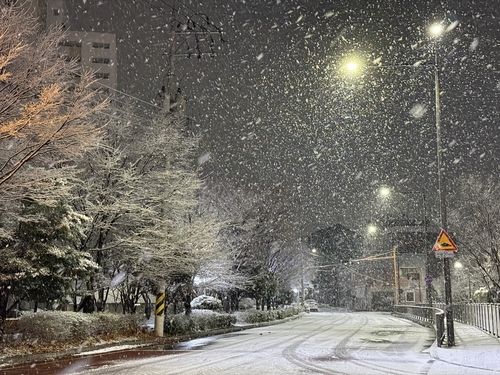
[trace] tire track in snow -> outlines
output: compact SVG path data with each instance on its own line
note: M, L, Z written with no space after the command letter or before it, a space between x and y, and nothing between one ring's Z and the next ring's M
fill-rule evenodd
M343 316L340 321L335 321L334 323L330 323L320 326L321 329L314 332L293 343L293 344L284 349L282 354L285 359L301 368L314 371L318 373L329 375L351 375L351 373L340 372L329 369L319 365L317 363L307 359L297 353L297 349L302 345L308 340L313 337L321 333L326 332L321 328L328 327L329 330L334 326L339 326L350 320L350 316Z

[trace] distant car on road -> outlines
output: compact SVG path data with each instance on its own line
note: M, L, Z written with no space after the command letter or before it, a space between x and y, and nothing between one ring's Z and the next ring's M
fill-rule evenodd
M305 304L307 307L308 305L309 311L314 312L318 312L319 310L317 302L313 299L308 299L306 301L305 299Z

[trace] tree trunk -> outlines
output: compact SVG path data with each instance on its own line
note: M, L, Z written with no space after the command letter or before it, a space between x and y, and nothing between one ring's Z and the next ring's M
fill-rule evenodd
M191 307L192 293L192 285L190 282L187 287L187 290L184 301L185 315L189 316L190 315L192 311Z
M109 288L100 288L98 291L98 297L95 303L96 307L96 310L99 312L104 312L108 295L109 293Z
M145 303L145 315L147 320L149 320L151 316L151 302L149 297L147 293L146 292L142 292L142 296Z
M78 286L78 281L76 278L75 283L75 290L72 297L73 307L73 312L77 312L77 291L76 293Z
M8 306L9 295L6 293L2 292L1 294L0 292L0 332L3 332L4 325L6 320L8 311L9 311Z

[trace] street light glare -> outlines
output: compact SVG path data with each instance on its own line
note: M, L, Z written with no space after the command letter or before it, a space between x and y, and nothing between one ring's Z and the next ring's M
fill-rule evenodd
M440 36L443 32L443 26L440 24L433 24L430 28L430 32L432 36L436 37Z
M373 234L377 232L377 227L374 225L369 225L368 228L368 232L369 234Z
M354 62L348 62L347 67L348 70L352 72L356 71L358 68L358 64Z
M379 192L380 196L385 197L386 197L390 195L390 189L386 187L381 187L383 188L380 188Z
M364 59L357 55L350 55L343 58L339 67L340 69L340 75L350 77L357 77L362 75L365 66Z

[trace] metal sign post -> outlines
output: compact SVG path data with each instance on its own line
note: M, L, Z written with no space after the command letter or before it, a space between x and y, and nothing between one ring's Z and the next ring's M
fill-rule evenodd
M436 257L443 259L443 266L445 282L445 305L447 332L447 343L449 347L454 346L455 344L454 332L452 299L450 265L449 259L453 257L458 248L445 230L442 229L433 247L433 251Z

